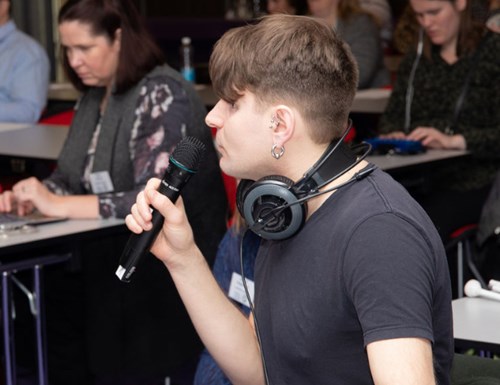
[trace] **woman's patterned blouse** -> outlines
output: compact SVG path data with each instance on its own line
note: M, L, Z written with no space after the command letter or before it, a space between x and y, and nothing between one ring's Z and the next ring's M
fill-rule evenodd
M129 144L129 150L134 170L134 189L129 191L115 191L107 193L98 194L99 204L99 213L102 218L115 217L123 217L129 213L138 193L144 188L147 181L153 177L161 178L169 163L169 156L175 145L185 134L189 110L189 100L181 84L170 78L164 77L156 77L148 80L141 90L135 112L135 119L131 127L131 136ZM94 134L87 153L85 168L81 181L88 194L92 194L90 177L101 124L99 120L95 129ZM59 195L72 195L62 175L56 169L51 176L44 180L44 184L53 192Z

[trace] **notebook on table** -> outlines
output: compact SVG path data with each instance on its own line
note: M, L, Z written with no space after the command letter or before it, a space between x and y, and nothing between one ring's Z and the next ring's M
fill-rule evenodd
M0 232L5 232L19 229L25 226L35 226L67 220L67 218L63 217L54 217L46 216L38 212L34 212L26 216L20 216L13 213L0 213Z

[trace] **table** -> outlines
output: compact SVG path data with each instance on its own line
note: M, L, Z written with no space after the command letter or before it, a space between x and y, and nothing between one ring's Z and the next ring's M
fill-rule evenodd
M351 113L369 113L380 114L384 112L391 94L391 90L389 89L376 88L374 89L358 90L355 95L351 109Z
M43 294L43 280L41 272L45 266L66 261L72 257L71 247L91 237L102 237L126 231L123 219L107 219L105 220L73 220L43 225L21 232L9 234L0 234L0 267L2 290L2 315L5 364L5 377L7 385L16 385L15 337L13 331L11 288L13 284L17 284L29 298L31 310L35 320L38 373L38 385L48 385L47 368L47 359L45 335L45 320ZM31 292L19 283L15 277L15 273L25 270L33 270L33 291ZM31 253L34 257L26 258L18 258L22 254ZM46 250L55 251L46 255Z
M389 89L369 89L365 90L360 90L356 92L351 109L351 112L358 113L373 113L380 114L384 111L389 99L391 92ZM219 100L213 91L212 86L208 84L196 84L195 88L206 106L211 107L215 105Z
M14 129L9 130L7 124L3 124L4 130L0 130L0 155L17 157L56 160L58 157L63 145L69 129L67 126L53 125L27 125L21 126L13 125ZM460 150L429 150L423 154L409 155L370 155L366 159L383 169L392 171L409 168L415 166L449 160L459 157L467 156L469 152Z
M30 124L22 123L1 123L0 121L0 132L7 131L11 131L25 128L30 126Z
M437 162L452 160L453 158L468 156L469 152L465 150L428 150L424 153L411 155L399 155L395 154L381 155L368 155L367 160L375 164L383 170L392 171L403 169L407 169L416 166L420 166L431 163L434 165Z
M369 89L357 91L351 108L351 112L358 113L381 113L384 111L391 93L390 89ZM52 83L49 88L48 99L52 101L67 102L75 102L80 94L70 83ZM218 98L213 91L211 84L195 84L194 86L206 107L212 107L217 103Z
M68 127L57 125L43 125L39 124L29 125L20 125L3 123L0 132L0 155L27 158L53 160L57 159L61 150L68 133Z
M52 83L49 85L48 96L48 101L62 101L75 102L78 98L80 96L80 92L74 88L74 86L70 83L65 82L63 83Z
M453 313L453 321L455 345L461 348L475 348L481 350L496 351L500 351L500 301L493 300L482 298L463 297L452 301Z

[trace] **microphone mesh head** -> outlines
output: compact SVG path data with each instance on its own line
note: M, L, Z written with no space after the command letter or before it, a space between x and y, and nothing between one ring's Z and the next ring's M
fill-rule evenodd
M190 170L197 170L206 149L205 145L198 139L194 137L185 137L178 143L171 156L175 161Z

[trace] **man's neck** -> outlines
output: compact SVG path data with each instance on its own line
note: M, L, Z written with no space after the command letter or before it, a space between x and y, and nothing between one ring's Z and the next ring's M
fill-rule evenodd
M333 188L353 178L356 173L360 171L368 165L368 162L363 160L349 171L345 174L329 183L320 190L323 191ZM324 194L319 195L319 196L308 201L308 218L317 210L318 210L325 201L333 194L338 190L334 190Z

